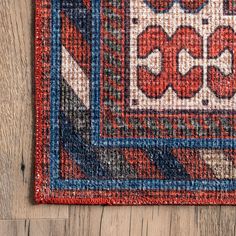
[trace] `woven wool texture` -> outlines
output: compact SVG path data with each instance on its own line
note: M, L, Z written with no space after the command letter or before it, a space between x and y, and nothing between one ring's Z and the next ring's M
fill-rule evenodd
M66 0L37 0L36 5L35 71L36 83L36 136L35 199L37 203L85 204L236 204L236 94L236 2L231 0Z

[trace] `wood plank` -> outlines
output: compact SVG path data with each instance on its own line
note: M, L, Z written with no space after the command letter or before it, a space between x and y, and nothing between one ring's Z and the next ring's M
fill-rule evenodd
M198 206L200 207L196 207L197 223L198 227L199 235L226 236L235 236L236 234L236 207L234 206Z
M30 224L29 229L30 234L28 235L37 236L65 236L66 234L66 220L30 220Z
M194 207L164 206L149 206L147 207L132 207L130 217L131 221L130 226L131 224L131 235L171 235L178 236L196 235L195 228L196 230L194 219Z
M0 221L0 235L3 236L23 236L27 235L28 220L15 220L17 221L8 220L6 221Z
M97 235L101 235L100 230L101 232L101 228L104 210L108 207L100 206L70 206L69 209L69 219L67 227L67 236L73 235L74 236L78 236L82 235L85 236L89 235L90 236Z
M236 207L218 206L137 206L116 206L112 207L108 206L71 206L69 212L69 219L67 227L67 236L73 235L74 236L80 235L87 236L95 236L100 235L104 236L108 235L121 236L141 236L145 235L150 236L163 236L167 235L172 236L235 236L236 222Z
M104 236L108 235L121 236L168 236L182 236L186 235L191 236L235 236L235 213L235 207L211 207L205 206L201 207L187 206L148 206L134 207L126 206L122 207L94 206L70 206L70 220L59 220L53 219L47 220L41 219L0 221L0 236L46 236L50 235L61 236Z
M0 221L0 235L3 236L65 236L66 224L66 220L48 220L36 219L32 220L26 219L28 220L16 220Z
M32 0L1 0L0 3L0 67L0 86L1 90L0 97L0 171L0 219L19 218L66 218L68 215L68 206L37 206L33 205L33 172L34 146L33 127L34 123L33 118L33 105L32 86L34 77L32 68L33 46L33 13Z

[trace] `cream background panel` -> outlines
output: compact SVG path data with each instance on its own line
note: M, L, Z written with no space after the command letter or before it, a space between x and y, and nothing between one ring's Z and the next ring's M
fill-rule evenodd
M154 109L160 111L167 110L195 109L199 110L226 109L231 110L235 108L236 98L236 94L230 99L220 99L215 96L207 86L207 65L214 65L219 66L220 70L228 75L232 70L231 64L232 56L227 49L221 57L214 60L207 60L207 39L215 30L219 26L230 26L236 31L236 17L223 14L223 0L209 0L209 2L198 14L187 14L180 8L179 3L175 3L173 7L166 13L156 14L141 0L130 0L130 10L131 14L130 21L131 26L130 47L130 107L133 109ZM197 93L192 99L179 99L175 93L170 87L160 99L153 99L146 97L144 93L138 89L137 82L137 65L145 65L149 64L149 68L155 72L159 73L161 69L160 52L157 50L145 60L137 59L137 37L148 25L162 26L168 35L172 36L176 31L179 26L193 26L199 34L203 36L204 44L204 55L203 59L193 59L186 51L182 50L179 60L181 63L180 72L186 71L194 65L203 65L204 74L203 79L203 86L199 93ZM133 24L132 18L138 18L138 24ZM201 19L208 19L208 24L203 24ZM202 100L208 100L209 102L207 106L203 104ZM139 102L131 104L134 99Z

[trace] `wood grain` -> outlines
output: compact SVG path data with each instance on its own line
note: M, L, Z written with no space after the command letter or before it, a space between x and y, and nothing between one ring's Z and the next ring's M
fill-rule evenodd
M34 139L33 134L34 130L33 109L33 55L33 5L31 0L0 0L0 7L0 132L0 220L0 236L45 236L49 235L62 236L96 236L100 235L129 236L163 236L167 235L174 236L236 236L236 207L230 206L203 206L199 207L189 206L143 206L139 207L133 206L114 207L102 206L78 206L34 205L32 200L33 186L33 179Z
M1 0L0 5L0 90L0 165L0 202L0 219L19 218L66 218L68 215L68 206L36 206L32 204L33 182L33 163L34 153L33 120L33 61L33 6L31 0Z
M32 220L26 219L28 220L14 220L0 221L0 235L3 236L31 236L29 235L36 236L61 236L65 235L66 227L66 220L40 220L30 219Z

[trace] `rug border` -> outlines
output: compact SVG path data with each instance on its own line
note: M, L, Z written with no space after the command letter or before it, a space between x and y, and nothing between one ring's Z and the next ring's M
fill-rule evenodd
M35 161L34 165L35 169L34 174L35 174L34 179L35 183L34 184L34 199L37 204L44 201L41 194L41 190L43 186L42 183L42 167L41 169L42 161L42 150L41 152L42 145L41 138L43 137L42 133L42 121L41 117L42 113L41 105L42 107L41 96L43 95L41 83L43 78L42 73L43 64L42 66L41 56L42 50L41 44L42 40L41 36L41 22L42 24L41 8L42 0L31 3L35 5L35 21L34 28L35 26L34 38L35 36L34 45L35 54L34 57L34 62L35 70L34 68L35 84L35 95L34 99L35 105L34 104L35 110Z
M236 197L235 199L236 190L224 192L222 191L167 191L147 191L143 190L129 191L109 191L105 190L99 191L83 191L79 190L75 191L57 190L51 190L50 187L48 176L45 177L42 172L43 156L46 153L42 153L42 146L43 144L42 139L46 137L46 133L41 132L45 129L42 123L43 121L42 114L45 108L42 99L45 92L42 87L41 82L44 77L42 76L43 63L41 59L43 49L41 45L42 39L41 25L43 21L41 13L42 7L42 3L45 2L50 4L52 0L40 0L35 3L36 7L35 20L35 96L35 110L36 114L35 121L36 142L35 155L36 155L35 162L35 202L38 203L72 204L86 204L99 205L103 204L112 205L140 205L147 204L151 205L154 204L189 205L214 205L218 204L227 205L232 205L236 204ZM89 198L90 195L98 193L98 197ZM152 192L157 196L146 196L145 194L149 194ZM80 195L87 195L84 199ZM50 52L47 52L49 57L50 59ZM48 160L51 158L47 155ZM121 197L117 197L120 193ZM114 195L112 197L107 195ZM70 195L70 197L65 197ZM47 185L43 184L47 183Z

